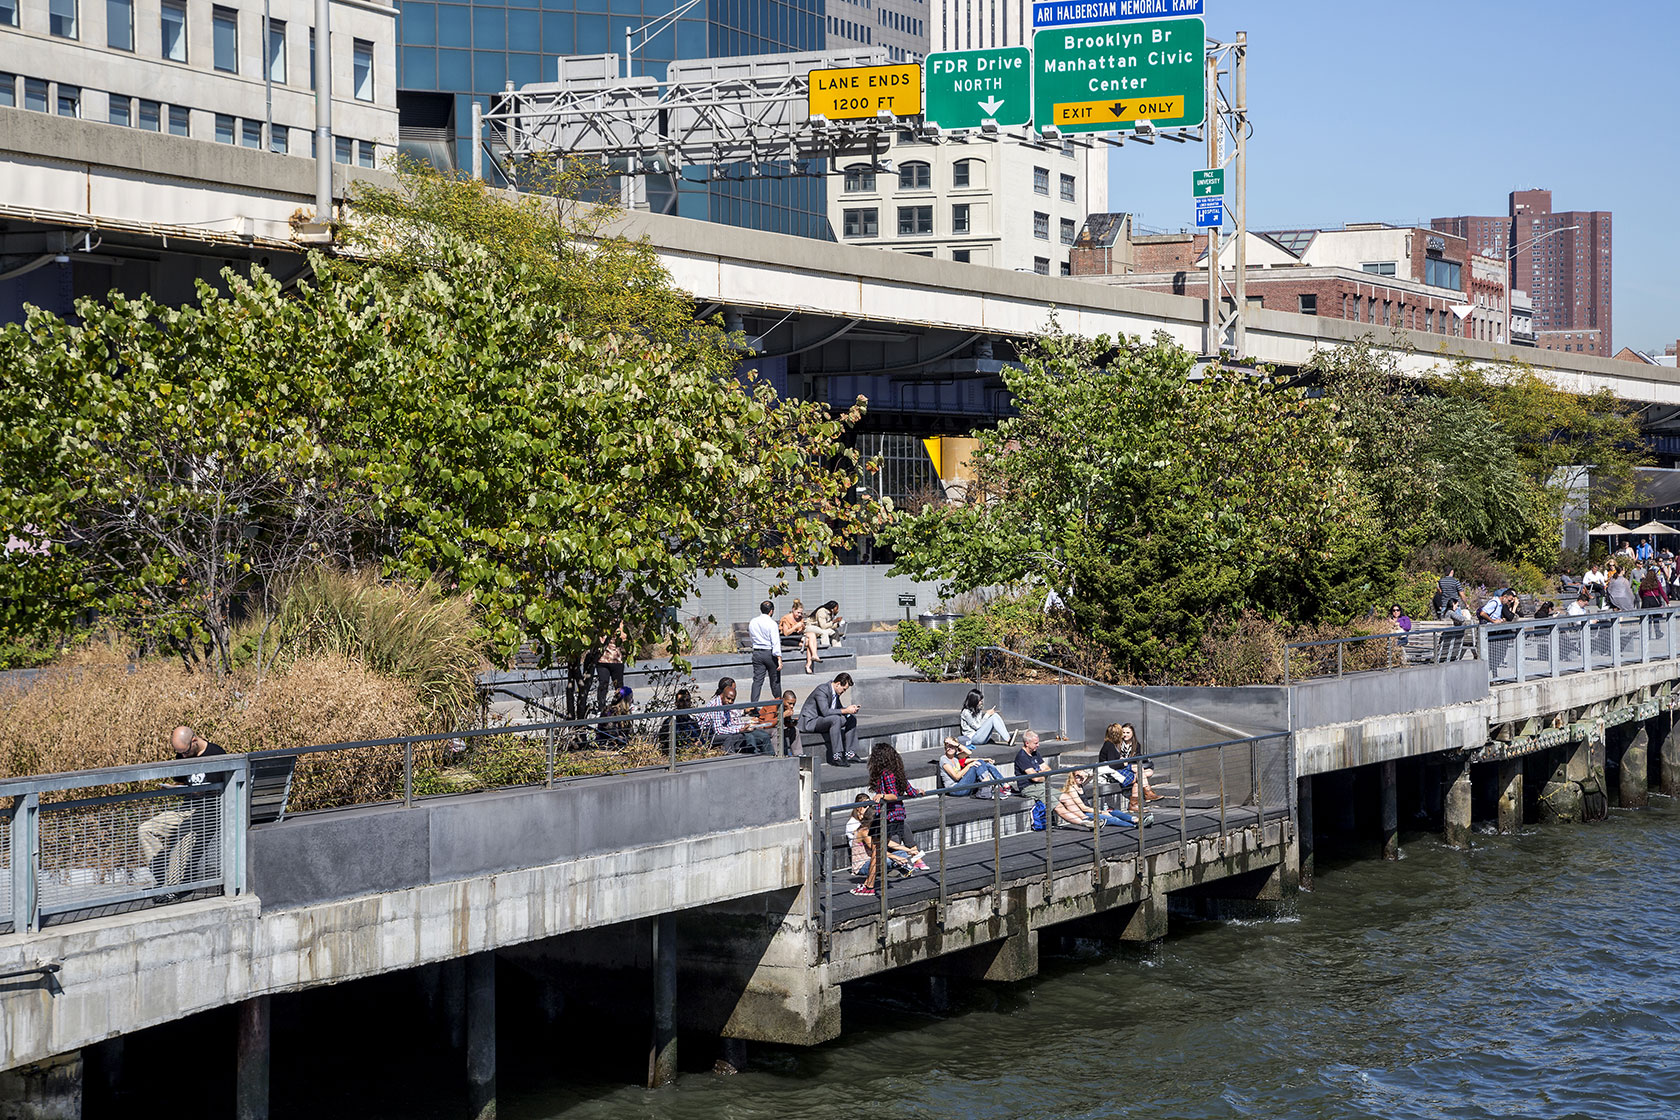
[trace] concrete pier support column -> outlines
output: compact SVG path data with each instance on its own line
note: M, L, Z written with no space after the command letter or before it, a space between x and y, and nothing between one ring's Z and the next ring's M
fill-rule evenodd
M956 978L999 982L1014 982L1035 977L1039 972L1039 932L1035 930L1021 930L1000 939L934 959L928 964L933 974Z
M1660 739L1658 747L1659 757L1659 779L1661 792L1670 797L1680 796L1680 720L1675 719L1675 712L1669 711L1659 716L1653 725L1659 729Z
M269 1113L269 1098L271 1055L271 1012L270 997L265 995L245 999L238 1007L236 1090L236 1120L267 1120Z
M1354 837L1358 830L1357 807L1357 783L1355 773L1351 770L1332 775L1334 787L1332 812L1336 830L1344 840Z
M1570 768L1582 744L1573 743L1545 752L1549 768L1548 775L1541 788L1537 801L1537 816L1542 823L1575 823L1582 820L1582 799L1579 785L1570 777ZM1580 766L1583 776L1587 772L1584 762Z
M452 958L439 964L439 995L444 1026L450 1049L457 1054L463 1052L466 1045L467 1015L466 992L466 958Z
M1497 828L1501 834L1512 834L1521 830L1524 817L1524 770L1521 759L1506 759L1497 764L1496 790L1497 796Z
M83 1113L83 1063L80 1051L74 1051L44 1061L0 1073L0 1115L10 1120L80 1120Z
M1464 850L1469 850L1472 818L1472 799L1471 768L1468 759L1444 760L1442 782L1444 791L1443 804L1443 840L1448 846Z
M1570 778L1581 790L1581 820L1604 820L1608 814L1607 747L1605 736L1599 733L1589 737L1586 741L1574 744L1569 759L1568 772Z
M466 1061L470 1120L494 1120L497 1114L496 1073L496 1016L495 955L493 950L474 954L466 958L465 977L466 1033Z
M1625 808L1646 808L1649 803L1649 764L1648 751L1649 735L1643 721L1636 723L1622 755L1619 771L1619 783L1620 805Z
M1387 860L1397 860L1399 856L1397 785L1397 762L1390 760L1379 764L1380 814L1380 827L1382 839L1382 859Z
M119 1035L83 1049L84 1110L90 1115L97 1116L117 1115L121 1109L120 1098L125 1077L126 1055L126 1037ZM0 1116L5 1116L4 1110L0 1108Z
M1298 779L1297 809L1298 819L1298 885L1300 890L1312 891L1315 846L1313 792L1314 777L1308 776Z
M676 1025L677 948L674 914L667 913L658 916L653 923L653 943L652 947L654 987L653 1036L649 1054L647 1081L648 1088L657 1088L674 1083L677 1076L678 1047Z
M747 1066L747 1042L741 1039L724 1037L720 1039L720 1055L714 1064L713 1070L714 1074L727 1076L742 1072Z

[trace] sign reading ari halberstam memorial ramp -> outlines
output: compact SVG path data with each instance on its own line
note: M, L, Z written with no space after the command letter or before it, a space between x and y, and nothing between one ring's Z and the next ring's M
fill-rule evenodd
M1132 130L1141 119L1160 127L1195 127L1205 119L1204 70L1206 33L1203 19L1189 18L1044 29L1034 35L1033 121L1038 128L1053 126L1065 133Z

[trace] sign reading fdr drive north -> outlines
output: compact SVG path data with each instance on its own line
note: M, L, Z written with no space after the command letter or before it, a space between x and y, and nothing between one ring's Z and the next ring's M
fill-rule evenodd
M1187 18L1043 29L1034 34L1033 122L1040 129L1052 125L1064 133L1132 130L1141 119L1160 127L1195 127L1205 119L1204 73L1206 33L1203 19Z
M897 117L921 114L921 67L916 65L883 65L877 66L811 70L808 81L808 112L810 116L822 116L830 120L849 120L873 118L883 111Z
M989 119L1002 126L1025 125L1030 118L1031 53L1026 47L1008 47L980 50L932 53L926 59L925 119L946 129L976 128Z

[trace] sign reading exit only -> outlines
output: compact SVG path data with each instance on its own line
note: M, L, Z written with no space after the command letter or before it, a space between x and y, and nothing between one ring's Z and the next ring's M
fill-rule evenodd
M925 64L926 121L947 129L976 128L989 118L1001 126L1024 125L1030 118L1031 53L1025 46L929 54Z

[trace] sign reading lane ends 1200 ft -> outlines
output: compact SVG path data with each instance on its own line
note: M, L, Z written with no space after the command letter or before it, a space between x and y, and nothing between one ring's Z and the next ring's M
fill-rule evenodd
M1205 23L1199 18L1187 18L1038 30L1034 37L1033 121L1038 128L1053 126L1065 133L1130 130L1142 119L1160 127L1198 126L1205 119Z
M808 111L810 116L822 116L830 120L849 120L873 118L883 111L899 117L921 114L921 68L916 65L884 65L878 66L811 70L809 74Z

